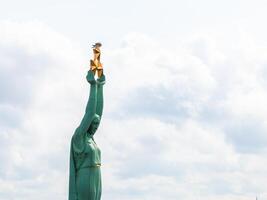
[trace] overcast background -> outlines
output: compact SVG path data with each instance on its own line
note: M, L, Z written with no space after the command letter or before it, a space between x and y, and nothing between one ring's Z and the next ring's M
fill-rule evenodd
M89 86L85 78L92 53L90 48L92 43L99 41L103 43L102 60L106 77L104 115L95 139L102 152L102 160L103 200L215 200L236 200L267 199L267 105L267 33L266 18L267 0L227 0L223 1L201 0L172 0L138 0L132 1L114 0L82 1L52 0L40 1L28 0L6 1L0 0L0 11L0 200L44 200L51 199L62 200L67 199L68 189L68 176L70 140L84 113L89 91Z

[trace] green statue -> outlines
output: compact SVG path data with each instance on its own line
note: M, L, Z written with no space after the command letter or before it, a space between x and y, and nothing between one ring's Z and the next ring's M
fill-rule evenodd
M87 103L86 110L83 118L80 124L76 129L74 134L71 140L70 157L69 180L69 200L100 200L101 198L102 187L100 165L101 167L101 154L100 150L97 146L93 137L100 123L101 118L103 110L103 86L105 83L105 76L103 73L96 81L95 79L93 71L89 70L86 78L90 85L90 92L89 99Z

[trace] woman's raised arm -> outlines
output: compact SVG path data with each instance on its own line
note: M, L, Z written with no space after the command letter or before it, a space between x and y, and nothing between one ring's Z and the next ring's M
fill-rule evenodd
M104 99L103 94L103 86L105 83L105 76L103 73L101 77L97 79L97 101L96 110L96 114L100 116L100 120L103 112Z
M93 72L90 69L86 77L87 80L90 84L90 92L88 101L86 107L85 113L83 117L79 126L77 127L73 136L73 143L74 143L73 147L75 152L83 152L84 148L84 144L86 133L89 128L94 116L96 112L97 91L97 87Z
M83 133L86 133L94 116L96 112L97 98L97 87L96 80L95 80L93 72L90 69L86 77L87 80L90 84L90 92L88 101L86 107L85 113L83 118L79 126L79 131Z

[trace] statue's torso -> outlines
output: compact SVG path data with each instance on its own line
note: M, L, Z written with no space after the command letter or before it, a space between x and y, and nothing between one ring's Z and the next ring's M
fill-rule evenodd
M99 148L95 142L92 138L93 137L86 137L85 146L84 152L76 155L75 154L75 159L78 171L80 168L91 167L96 166L101 164L101 152Z

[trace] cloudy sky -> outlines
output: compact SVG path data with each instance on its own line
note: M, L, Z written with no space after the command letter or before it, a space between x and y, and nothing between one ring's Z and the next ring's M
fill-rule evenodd
M83 116L88 96L89 86L85 78L92 53L90 47L92 43L99 41L103 42L102 57L106 76L104 113L101 125L96 135L96 141L102 152L102 160L103 200L178 200L236 200L267 199L267 106L267 38L266 17L267 2L263 0L248 1L234 0L216 1L208 0L172 0L138 0L132 1L112 0L42 1L24 0L1 1L0 13L0 200L28 200L67 199L70 138Z

